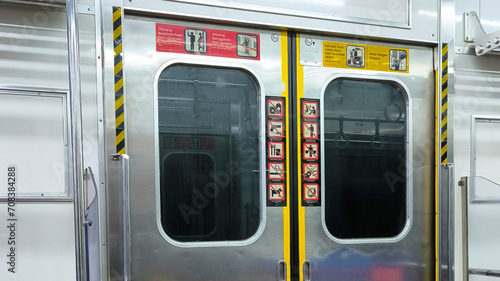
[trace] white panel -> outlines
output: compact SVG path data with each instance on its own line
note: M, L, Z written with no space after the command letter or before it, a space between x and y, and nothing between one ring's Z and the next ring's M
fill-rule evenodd
M498 12L499 4L498 0L481 0L480 5L479 18L480 16L482 26L486 33L491 33L500 30L500 15Z
M67 150L65 121L66 117L64 95L41 96L37 95L5 94L0 94L0 156L0 182L7 183L7 167L14 165L16 169L16 185L18 196L68 196L67 183ZM6 190L0 190L0 195L5 195Z
M8 247L13 247L7 244L7 238L10 233L7 227L7 207L6 203L0 203L0 280L19 281L35 280L40 281L70 281L76 279L75 262L75 248L73 224L73 207L72 203L48 204L41 204L19 203L15 206L17 219L15 232L16 250L16 274L7 271L8 267L7 262Z
M475 148L476 152L475 167L475 176L479 176L484 177L500 185L500 173L498 173L498 162L500 158L500 120L496 120L496 122L478 121L476 124L476 144Z
M490 270L500 270L500 260L498 256L500 249L500 224L497 223L500 221L500 204L496 203L478 203L469 205L469 222L468 226L469 234L469 268L473 269Z
M236 7L256 11L275 12L273 13L317 17L315 18L340 19L346 19L355 22L363 22L367 20L384 23L389 25L394 24L405 25L409 25L409 0L376 1L356 0L294 0L292 6L290 1L284 0L269 1L265 0L247 0L225 1L203 0L177 0L181 2L198 3L208 5L214 5L224 7Z

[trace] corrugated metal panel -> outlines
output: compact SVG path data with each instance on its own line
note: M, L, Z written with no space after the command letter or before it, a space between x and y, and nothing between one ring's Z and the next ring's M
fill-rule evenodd
M30 87L67 88L68 81L66 24L65 13L49 9L30 9L10 7L0 9L0 17L2 21L0 25L0 85Z

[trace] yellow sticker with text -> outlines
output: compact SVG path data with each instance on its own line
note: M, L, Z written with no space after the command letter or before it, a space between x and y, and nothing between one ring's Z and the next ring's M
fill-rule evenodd
M362 45L347 43L323 41L323 64L325 67L346 68L393 72L398 72L409 73L409 68L408 60L409 56L409 49L389 47L369 45Z

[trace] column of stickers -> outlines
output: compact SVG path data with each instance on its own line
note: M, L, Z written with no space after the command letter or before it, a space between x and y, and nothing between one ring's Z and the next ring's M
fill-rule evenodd
M301 99L301 129L302 173L302 206L320 206L320 188L321 184L320 171L320 148L319 101L312 99Z
M267 206L286 206L286 130L286 122L285 118L286 114L285 110L286 106L286 102L285 98L279 97L269 97L266 101L266 132L267 140L266 144L267 184Z

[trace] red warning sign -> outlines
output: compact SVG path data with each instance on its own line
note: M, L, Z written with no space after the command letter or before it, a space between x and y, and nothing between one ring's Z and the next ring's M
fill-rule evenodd
M269 121L268 122L268 137L271 138L283 138L284 134L284 122L282 121L277 121L271 120Z
M307 118L314 119L318 118L318 104L317 102L309 101L304 101L302 104L302 114L304 118Z
M319 185L315 183L305 183L303 186L303 197L305 201L317 201L319 198Z
M275 100L269 99L267 102L267 112L269 117L283 117L283 108L284 110L283 100Z
M269 192L268 196L269 200L274 201L280 201L284 200L285 188L284 184L280 183L271 183L267 186L269 187L268 193Z
M282 142L268 142L268 158L271 159L283 159L285 154L284 147L284 143Z
M303 164L303 179L306 180L318 180L319 178L319 173L318 164L316 163L305 163L307 164Z
M317 143L303 143L303 159L306 160L318 160L319 158L319 144Z
M313 122L303 122L303 138L306 139L318 139L319 130L318 129L318 124Z
M268 176L269 180L283 180L285 171L284 170L284 163L269 163L268 166Z
M260 58L259 50L260 38L259 34L249 34L223 30L210 29L164 24L156 23L156 48L157 52L166 52L190 54L204 55L231 58L241 58L259 60Z

